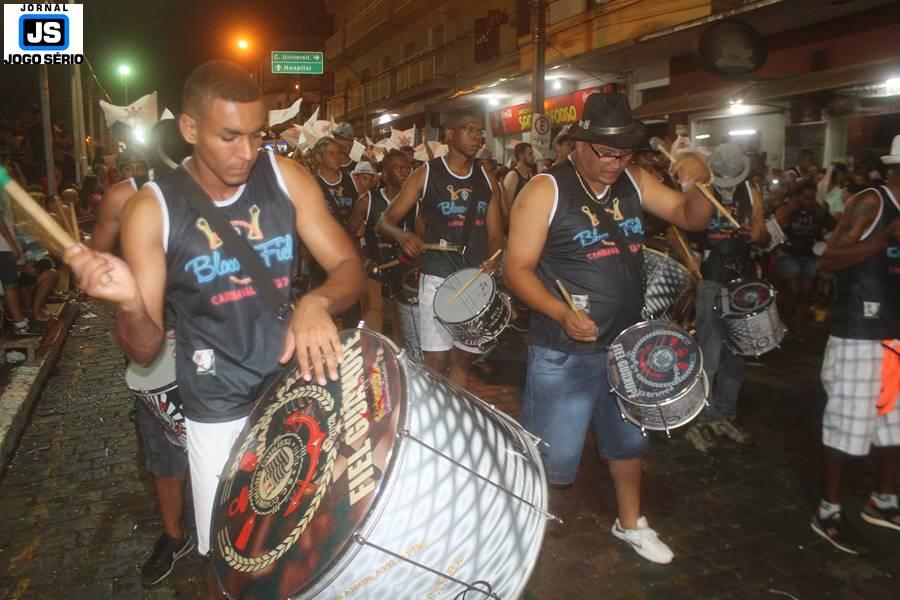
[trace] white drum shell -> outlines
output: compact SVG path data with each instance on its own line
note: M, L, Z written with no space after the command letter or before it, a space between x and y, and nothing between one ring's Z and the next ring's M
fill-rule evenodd
M687 424L697 417L706 405L709 392L708 380L705 373L701 369L701 376L686 393L676 398L670 399L657 403L635 402L617 395L617 399L623 418L644 429L659 431L670 431Z
M775 302L773 302L763 310L742 317L733 315L723 318L724 325L726 332L726 343L733 353L742 356L752 356L757 357L778 347L783 339L787 329L780 320Z
M359 533L365 540L465 582L486 581L500 598L516 598L521 595L537 560L544 534L548 496L546 476L535 442L517 423L426 368L404 358L403 369L408 397L403 425L410 437L398 436L388 470L374 506ZM329 577L306 590L295 598L349 599L454 598L466 588L368 545L354 545L329 572ZM455 464L411 438L417 439L464 466ZM469 472L467 467L505 490L501 490ZM473 591L468 598L486 597ZM514 496L519 496L536 507L531 507Z

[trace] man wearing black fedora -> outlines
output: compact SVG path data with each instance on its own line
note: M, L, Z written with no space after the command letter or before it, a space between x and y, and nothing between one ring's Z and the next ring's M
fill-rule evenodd
M632 546L640 556L657 563L670 563L674 554L640 514L640 490L643 454L648 446L638 427L622 420L606 374L606 348L621 331L642 320L641 251L644 237L643 210L693 232L705 229L712 213L710 204L694 189L686 194L668 188L631 163L634 149L645 135L644 125L632 116L624 95L595 93L587 98L582 120L568 130L576 145L569 158L535 178L524 188L513 207L505 269L508 286L533 312L522 420L525 427L548 442L544 458L551 485L569 485L575 479L588 426L593 425L600 455L607 460L616 495L618 514L611 533ZM673 165L672 172L684 187L710 177L704 162L690 154ZM555 284L558 279L572 294L577 309L570 308Z
M701 414L688 431L686 437L702 453L715 444L714 435L724 436L740 443L746 442L750 437L736 425L737 400L743 378L743 359L732 352L725 343L726 334L723 321L714 311L713 306L725 285L737 278L756 278L755 266L751 259L751 244L766 245L768 238L761 192L749 179L751 168L750 158L736 144L727 143L717 146L707 160L707 165L712 174L712 191L720 202L740 224L740 228L736 227L722 214L714 213L701 237L703 256L701 267L702 280L698 283L696 295L696 320L697 334L702 350L704 367L710 386L710 407Z

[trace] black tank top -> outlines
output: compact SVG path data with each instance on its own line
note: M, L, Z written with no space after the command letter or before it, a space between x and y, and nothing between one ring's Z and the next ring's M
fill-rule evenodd
M451 173L442 156L427 162L426 186L420 203L426 226L425 243L439 243L443 240L450 244L463 246L462 236L469 202L477 202L476 218L467 247L465 256L452 252L426 252L422 260L422 272L444 278L463 268L477 266L487 258L487 237L486 214L492 191L492 187L483 169L473 166L467 177L459 177Z
M516 198L523 187L530 181L531 177L523 177L517 169L513 169L517 177L517 181L516 186L512 200Z
M608 346L621 331L640 320L643 301L642 283L631 276L617 245L603 229L594 211L605 209L620 229L632 253L641 253L644 236L643 214L640 193L629 172L625 171L597 203L590 199L579 181L571 161L566 160L550 168L544 176L551 176L556 183L557 196L545 244L535 273L552 295L562 298L555 281L559 279L573 296L588 295L590 315L599 328L598 340L590 344L571 340L556 322L537 312L532 313L531 343L570 353L605 352Z
M364 223L365 255L377 264L382 264L398 257L401 251L399 245L383 238L377 230L377 222L389 205L390 201L385 194L383 186L368 192L369 201L368 208ZM415 211L410 211L401 221L398 225L403 231L410 231L414 230Z
M701 273L703 278L721 283L727 283L735 278L753 276L753 266L750 260L750 246L739 234L736 227L724 216L715 211L703 235L704 249L709 250L709 254L702 262ZM716 197L738 222L743 225L751 226L752 206L752 195L749 181L744 181L735 188L730 202L717 188L712 188Z
M316 173L316 180L319 184L332 215L339 221L342 226L346 226L350 217L354 203L357 197L355 185L349 173L341 171L340 179L334 183L328 182L320 175Z
M784 246L785 251L792 255L802 257L813 257L813 247L816 242L823 239L822 230L827 224L828 220L823 210L812 210L800 209L792 218L785 230L787 242Z
M224 249L169 176L152 183L164 201L167 263L166 296L176 314L176 374L185 414L190 419L202 422L223 422L238 419L249 413L266 379L280 370L278 362L288 322L277 319L274 309L241 270L241 264ZM247 181L232 199L215 203L239 233L257 252L279 288L289 290L290 276L294 272L295 210L280 181L274 155L265 152L257 161Z
M900 246L893 244L859 264L836 273L837 281L837 295L832 307L831 334L839 338L878 340L900 338ZM880 233L889 226L892 220L900 216L900 204L887 187L869 188L878 193L881 203L878 217L859 241L863 241Z

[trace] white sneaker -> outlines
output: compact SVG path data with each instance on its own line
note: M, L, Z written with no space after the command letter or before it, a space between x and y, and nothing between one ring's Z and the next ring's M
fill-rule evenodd
M640 556L652 562L660 564L669 564L675 555L668 546L660 540L656 532L648 526L646 518L642 516L638 519L637 529L629 530L622 529L617 518L611 531L615 537L631 545Z

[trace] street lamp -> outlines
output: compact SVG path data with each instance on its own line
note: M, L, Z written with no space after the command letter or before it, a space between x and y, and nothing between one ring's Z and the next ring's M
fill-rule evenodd
M243 51L244 51L248 50L250 45L248 40L242 38L237 40L236 44L239 49Z
M125 104L129 104L128 103L127 77L131 74L131 69L129 65L125 64L118 65L117 71L121 79L124 88L125 100Z

